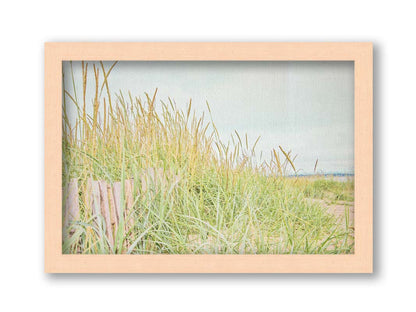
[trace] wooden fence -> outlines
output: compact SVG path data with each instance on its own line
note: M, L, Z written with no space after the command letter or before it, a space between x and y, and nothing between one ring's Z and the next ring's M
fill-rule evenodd
M88 202L85 207L93 210L89 212L95 218L102 216L105 222L105 229L106 235L111 245L114 246L114 236L117 231L122 212L121 201L121 195L122 187L121 182L115 182L111 185L105 181L96 181L87 179L86 194L83 194ZM80 220L80 213L78 179L71 179L63 193L65 197L64 208L65 213L64 218L64 226L65 230L75 221ZM124 217L126 230L133 225L132 212L134 196L133 195L133 180L124 180L125 194L124 193L125 202Z
M114 236L117 232L123 209L121 201L122 187L122 183L119 181L112 184L102 180L97 181L88 178L84 194L85 208L90 209L89 213L95 218L103 217L105 224L105 229L106 235L111 245L114 246ZM142 173L140 177L140 190L134 188L134 179L126 179L124 182L124 224L126 233L134 224L133 208L134 200L139 193L145 193L149 188L150 183L159 187L168 185L168 178L166 173L160 168L155 169L149 168ZM78 185L78 179L73 178L69 182L63 189L64 203L64 231L67 232L70 225L75 221L80 220L80 193ZM176 185L179 183L179 176L173 175L169 175L174 179L170 181Z

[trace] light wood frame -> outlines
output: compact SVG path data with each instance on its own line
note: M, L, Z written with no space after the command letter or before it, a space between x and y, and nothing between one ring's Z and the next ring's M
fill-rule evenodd
M373 54L372 43L186 43L62 43L54 42L45 44L45 271L49 273L371 273L373 269L373 105ZM226 61L230 60L243 61L354 61L355 94L355 253L350 255L66 255L62 254L62 190L61 186L62 162L62 60L123 60L192 61L205 60Z

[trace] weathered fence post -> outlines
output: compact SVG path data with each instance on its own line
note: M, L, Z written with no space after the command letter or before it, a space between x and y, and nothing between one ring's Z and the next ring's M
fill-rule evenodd
M73 221L79 220L80 215L79 208L78 180L74 178L69 182L64 191L65 201L65 205L64 209L65 213L64 218L64 227L65 231Z
M87 181L87 190L91 192L89 193L90 197L90 205L92 208L92 214L95 218L101 215L100 208L101 210L100 197L100 191L99 187L98 182L93 180L90 177Z
M100 191L101 211L102 214L104 218L106 226L106 234L111 246L114 246L114 240L112 230L110 213L108 200L108 196L107 183L104 181L99 181L98 183Z

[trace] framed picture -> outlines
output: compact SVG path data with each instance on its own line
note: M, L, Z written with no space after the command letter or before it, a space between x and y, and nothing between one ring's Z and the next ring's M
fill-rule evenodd
M373 260L372 189L373 185L372 82L372 43L45 43L45 271L51 273L371 273Z

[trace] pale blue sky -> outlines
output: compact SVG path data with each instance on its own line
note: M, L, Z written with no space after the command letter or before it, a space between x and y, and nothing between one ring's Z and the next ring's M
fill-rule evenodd
M263 159L269 159L270 151L280 145L298 155L295 164L301 173L312 173L316 159L319 159L318 170L325 173L354 173L354 62L119 62L109 76L110 89L115 93L121 90L143 98L145 92L152 94L158 87L158 100L167 101L168 97L175 100L178 107L185 108L191 97L194 109L198 112L207 111L205 102L209 102L214 120L222 138L227 141L235 129L241 134L247 133L250 141L254 142L257 137L261 136L258 146L258 156L262 150ZM82 81L80 71L80 62L73 62L74 72L78 93L82 95ZM71 85L69 61L64 63L65 83L68 90ZM89 81L90 99L94 96L92 89L93 83ZM105 65L108 69L113 62L106 62ZM92 68L88 68L92 79Z

